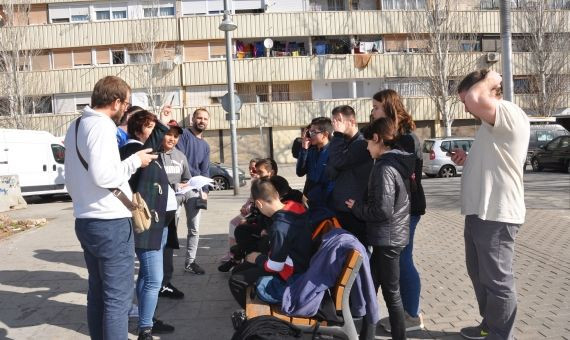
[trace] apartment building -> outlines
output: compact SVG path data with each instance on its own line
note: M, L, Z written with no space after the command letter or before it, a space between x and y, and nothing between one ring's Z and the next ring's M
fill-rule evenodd
M242 163L253 157L272 156L281 162L292 161L289 150L292 141L312 118L329 114L334 106L348 104L356 107L359 121L366 122L371 107L370 98L378 89L393 88L403 95L423 137L441 135L442 117L429 95L429 86L425 79L430 73L425 66L427 39L412 28L415 21L423 20L429 0L232 0L233 21L238 25L232 40L236 90L244 102L238 123L238 152ZM229 124L220 104L221 97L227 92L224 35L218 28L223 10L223 0L128 0L124 1L32 0L7 0L17 5L0 7L0 37L4 46L14 46L7 41L16 41L20 59L17 66L26 97L34 104L27 108L30 126L62 135L71 121L90 100L90 92L97 79L107 75L119 75L133 87L132 104L152 108L168 104L173 105L176 119L185 124L196 107L206 107L212 114L207 138L212 148L212 160L230 162ZM489 67L500 70L500 53L498 0L457 0L452 14L460 19L455 56L469 61L472 68ZM525 109L533 93L528 47L524 42L528 33L523 14L515 9L524 1L513 1L513 41L515 85L515 101ZM473 134L477 123L458 105L454 105L452 132L464 135ZM570 0L549 0L549 9L569 19ZM10 84L9 66L0 63L0 84ZM6 86L0 87L0 105L10 95ZM273 46L269 50L263 43L269 38ZM567 95L560 107L569 107Z

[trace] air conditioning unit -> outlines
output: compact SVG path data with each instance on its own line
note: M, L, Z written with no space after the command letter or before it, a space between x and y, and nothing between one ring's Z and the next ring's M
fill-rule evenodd
M498 62L500 57L499 54L500 53L492 52L487 54L486 59L488 63Z

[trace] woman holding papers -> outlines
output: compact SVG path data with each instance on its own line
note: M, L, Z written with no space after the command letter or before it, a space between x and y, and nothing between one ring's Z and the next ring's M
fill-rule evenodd
M158 294L161 287L163 276L163 251L167 238L167 228L165 228L174 217L177 205L174 195L170 195L169 182L161 156L144 168L136 171L129 181L132 191L137 192L143 197L152 215L150 228L145 231L134 234L135 244L135 252L140 263L139 271L136 286L139 314L138 326L139 330L138 340L152 340L152 334L169 333L174 331L174 327L153 318L158 300ZM169 127L161 122L154 114L139 107L133 107L128 110L133 112L128 122L127 130L130 138L124 146L119 149L122 160L143 149L152 148L153 152L160 153L163 148L162 144L165 134L169 131ZM161 119L169 118L171 112L162 110ZM174 198L174 203L169 202L169 197Z

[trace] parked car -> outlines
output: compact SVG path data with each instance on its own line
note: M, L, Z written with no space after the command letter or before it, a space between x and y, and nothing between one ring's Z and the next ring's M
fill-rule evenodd
M545 145L540 147L532 156L531 163L533 171L540 171L543 169L553 169L562 170L570 173L570 135L558 137L552 140Z
M64 179L64 161L65 149L60 139L45 131L6 129L0 129L0 175L18 175L19 183L23 196L41 195L48 196L55 194L67 194Z
M422 171L429 177L453 177L462 172L462 166L458 166L452 162L450 157L447 154L448 151L457 148L462 149L468 153L470 149L474 139L469 137L456 137L452 138L436 138L424 140L422 149L423 157L423 164Z
M531 124L530 129L530 137L528 150L527 157L527 164L531 164L531 160L535 152L540 151L540 147L545 145L552 140L557 137L566 135L570 134L564 127L558 124Z
M233 184L232 167L227 165L213 162L210 162L210 168L209 175L214 181L214 190L225 190L233 188ZM245 172L238 168L239 176L239 183L240 187L245 186L246 182L245 177Z

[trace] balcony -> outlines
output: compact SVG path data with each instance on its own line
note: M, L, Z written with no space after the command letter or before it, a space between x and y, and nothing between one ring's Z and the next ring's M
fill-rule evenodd
M56 93L68 93L91 92L96 82L103 77L110 75L118 76L124 79L134 89L148 87L147 73L152 65L113 65L115 66L79 68L32 72L22 72L22 83L26 86L24 93L31 96L42 95L50 95ZM160 77L155 78L153 82L153 86L170 87L175 87L180 86L180 74L177 67L174 70ZM0 73L0 83L7 84L6 75ZM5 95L6 88L0 88L0 97Z
M177 18L155 18L153 19L121 20L94 22L21 26L6 28L0 28L0 41L9 37L18 37L22 43L22 49L49 49L109 45L121 45L152 41L161 42L178 41Z

